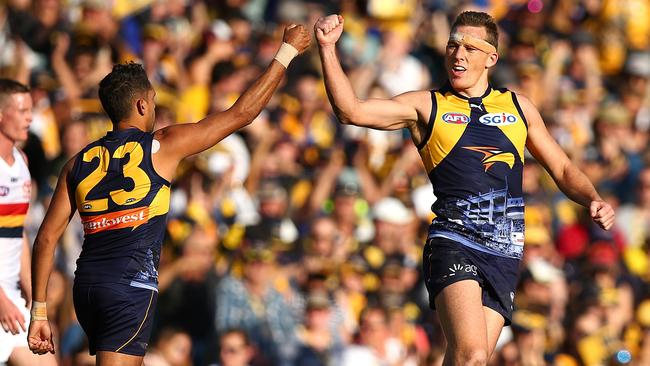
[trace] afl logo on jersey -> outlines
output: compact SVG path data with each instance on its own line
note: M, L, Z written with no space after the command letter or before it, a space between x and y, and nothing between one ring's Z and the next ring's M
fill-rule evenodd
M10 191L10 188L6 186L0 186L0 197L3 197L8 195Z
M485 125L492 126L508 125L516 123L518 119L515 115L508 113L492 113L481 116L479 119L480 122Z
M449 113L445 113L442 117L442 120L447 123L456 124L466 124L470 122L470 118L466 115L461 113L455 112L447 112Z

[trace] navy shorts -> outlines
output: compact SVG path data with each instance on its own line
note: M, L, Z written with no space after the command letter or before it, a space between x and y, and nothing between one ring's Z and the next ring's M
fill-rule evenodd
M428 238L423 251L423 272L426 286L429 293L429 306L435 310L435 297L446 287L456 282L469 279L477 281L482 289L482 297L483 305L496 311L504 317L506 326L511 324L515 288L517 284L518 276L519 260L490 254L473 249L452 240L440 237Z
M144 357L152 330L154 312L158 295L156 291L122 284L111 284L89 285L75 283L73 287L73 297L75 309L78 320L88 337L90 354L94 355L98 351L108 351Z

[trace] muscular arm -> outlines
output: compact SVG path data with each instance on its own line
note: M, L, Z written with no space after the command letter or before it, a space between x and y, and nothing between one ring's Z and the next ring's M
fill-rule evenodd
M408 92L390 99L372 99L362 100L357 97L349 80L343 71L338 58L335 45L342 32L343 26L343 17L329 16L318 21L314 28L319 44L319 51L322 64L327 94L337 116L342 123L383 130L394 130L402 128L410 129L416 142L421 136L418 126L419 114L415 106L425 102L429 95L427 91Z
M604 202L590 181L568 157L548 132L540 115L535 106L525 97L519 95L517 96L528 124L528 137L526 143L527 147L536 160L540 162L550 174L560 189L572 200L590 209L590 213L593 219L606 230L610 227L614 219L614 213L612 208Z
M416 125L418 118L417 112L411 103L413 99L417 99L420 92L409 92L390 99L373 99L362 100L357 97L349 80L343 71L337 56L335 46L321 46L319 50L322 63L327 94L337 116L342 123L383 130L394 130L402 128L412 129Z
M260 113L275 91L284 75L286 69L281 63L274 59L264 72L241 96L232 107L225 111L212 114L197 123L170 126L155 132L155 137L160 143L160 152L154 155L154 164L159 174L166 178L171 178L179 161L186 157L203 151L211 147L227 136L250 123ZM292 45L299 51L305 50L309 43L309 34L301 25L285 29L284 42Z
M76 158L72 158L65 166L61 173L50 205L38 233L34 244L32 261L31 265L33 285L32 286L32 300L42 302L46 302L46 292L48 280L53 267L54 253L56 245L76 210L73 196L69 189L67 180L68 174Z
M160 154L167 160L171 160L177 162L188 156L204 151L232 133L250 123L262 110L276 89L285 71L284 67L274 60L264 73L237 101L231 108L223 112L211 114L197 123L184 124L170 126L156 132L156 138L161 144Z

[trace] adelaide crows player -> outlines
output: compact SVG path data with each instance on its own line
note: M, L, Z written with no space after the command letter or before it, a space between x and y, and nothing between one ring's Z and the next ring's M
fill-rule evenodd
M57 362L52 355L38 358L29 351L26 337L28 310L31 301L30 256L30 248L24 230L24 224L31 197L31 177L25 154L15 145L27 141L29 128L32 118L32 100L29 87L16 81L2 78L0 82L0 326L0 364L7 362L11 365L53 365Z
M510 323L519 261L523 252L524 223L523 218L522 171L525 146L543 164L563 192L576 202L588 208L593 220L604 229L609 229L614 221L614 212L610 205L604 202L584 174L579 171L549 134L537 109L527 98L505 89L493 89L488 82L488 70L497 63L498 31L494 20L489 14L478 12L463 12L454 22L446 48L445 64L448 77L447 85L438 90L408 92L389 99L360 100L355 94L337 59L335 46L343 30L344 17L332 15L319 19L314 29L318 43L329 99L342 123L384 130L408 129L431 179L437 199L432 208L435 215L424 250L423 270L430 297L430 306L436 309L448 343L443 365L485 365L493 351L503 326Z
M32 266L34 307L32 311L28 337L29 346L34 353L55 352L45 310L46 288L52 267L55 246L74 212L78 210L83 223L85 238L75 274L73 294L77 317L88 337L91 354L97 354L97 365L141 365L148 344L157 294L157 271L166 218L169 207L170 183L179 162L186 157L208 149L225 137L251 122L260 112L275 91L293 57L307 48L310 42L310 34L303 25L291 25L285 29L283 43L274 59L262 75L228 110L210 115L195 124L174 125L153 132L155 93L141 65L132 63L118 65L101 81L99 90L100 100L114 127L106 136L90 144L68 162L60 175L53 199L36 238Z

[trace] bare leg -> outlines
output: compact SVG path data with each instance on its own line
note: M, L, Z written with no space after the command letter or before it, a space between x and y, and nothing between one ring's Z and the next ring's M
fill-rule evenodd
M483 306L482 301L482 291L478 283L473 280L465 280L454 283L442 290L435 299L436 305L442 328L448 342L443 365L448 366L485 366L494 348L504 322L503 317L494 311Z
M483 307L484 311L487 328L488 354L488 361L491 356L496 346L499 337L505 323L503 316L494 310L488 307Z
M119 353L106 351L97 351L97 366L141 366L143 363L143 356L137 356Z
M54 355L50 353L47 353L42 355L38 355L31 352L28 347L20 347L18 348L14 348L8 360L8 364L12 366L53 366L57 365L57 361Z

